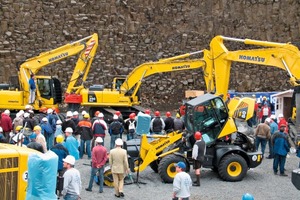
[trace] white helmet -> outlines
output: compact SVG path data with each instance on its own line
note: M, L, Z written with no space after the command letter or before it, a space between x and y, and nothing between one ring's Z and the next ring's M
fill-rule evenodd
M81 114L82 114L83 117L86 113L87 113L84 109Z
M99 113L98 116L99 118L103 118L104 117L103 113Z
M24 118L27 118L31 115L27 112L25 113L24 114Z
M49 114L53 113L53 109L49 108L47 111L48 115Z
M276 119L276 116L274 114L269 117L272 119Z
M74 111L73 114L73 116L75 116L79 115L78 111Z
M265 121L269 123L271 122L271 119L270 118L266 118Z
M279 114L278 117L279 118L283 118L284 117L283 114Z
M0 127L0 131L2 134L3 130L2 127Z
M65 156L67 157L63 159L63 161L72 165L75 165L75 157L71 155L67 155L69 156Z
M47 122L48 122L48 120L45 116L44 118L43 116L42 121Z
M101 137L97 137L95 141L97 143L103 143L103 139Z
M19 110L20 116L24 115L24 110L20 110L20 112Z
M65 131L65 132L72 133L73 133L73 129L71 127L67 127Z
M116 138L115 144L119 146L122 146L123 144L123 143L122 139L118 138L117 140Z
M62 121L61 120L57 120L56 123L57 124L62 124Z
M27 105L26 104L25 109L31 109L31 105Z
M10 111L9 110L5 110L4 113L4 114L9 115L10 115Z
M116 116L115 114L113 117L114 120L117 120L118 118L117 114Z
M73 115L72 111L67 111L66 116L69 117L73 117Z

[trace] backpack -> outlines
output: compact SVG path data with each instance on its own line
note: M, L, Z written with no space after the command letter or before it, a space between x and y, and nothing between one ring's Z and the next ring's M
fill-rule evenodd
M135 125L135 121L130 121L129 119L129 123L128 132L130 133L134 133L136 128Z

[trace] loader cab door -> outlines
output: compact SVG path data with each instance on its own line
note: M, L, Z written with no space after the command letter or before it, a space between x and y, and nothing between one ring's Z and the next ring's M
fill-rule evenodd
M204 98L202 102L200 97L198 104L195 100L199 98L199 97L193 100L192 104L186 103L186 123L188 131L194 132L199 131L201 132L204 140L207 144L214 142L218 137L228 119L228 110L226 106L221 98L210 95L210 98Z
M48 102L49 104L52 98L53 100L52 104L62 103L62 90L60 81L56 78L48 77L37 77L37 87L40 93L41 98L42 98L46 101L50 101Z

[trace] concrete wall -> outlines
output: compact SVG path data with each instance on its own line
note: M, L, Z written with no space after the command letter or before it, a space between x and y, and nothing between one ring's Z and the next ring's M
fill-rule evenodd
M88 79L88 84L104 84L108 86L115 75L127 75L134 67L147 61L153 61L159 58L174 56L207 48L211 39L217 35L282 42L299 42L299 17L300 1L290 0L281 1L277 0L209 0L205 1L193 0L84 0L18 0L1 0L0 8L0 82L7 82L10 75L15 75L17 71L15 69L16 63L23 60L89 35L95 32L99 33L99 48ZM143 105L159 109L167 104L175 108L184 96L184 91L190 89L205 90L202 71L197 70L155 75L146 79L142 84ZM286 82L286 73L276 69L238 63L233 65L231 73L230 89L238 91L277 91L291 88ZM65 88L71 75L73 67L77 58L75 57L47 67L39 73L59 76Z

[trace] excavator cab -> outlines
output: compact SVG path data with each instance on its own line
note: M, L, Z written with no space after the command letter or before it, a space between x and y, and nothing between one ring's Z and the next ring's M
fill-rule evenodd
M186 103L186 116L185 121L188 132L195 133L193 132L199 131L201 132L204 140L207 144L213 143L219 136L221 132L225 125L225 124L229 117L228 110L222 99L222 98L209 94L205 94L194 99Z
M62 103L62 90L60 81L56 78L55 77L43 76L36 76L36 78L37 88L43 104L48 105L46 104L52 105L60 103Z

